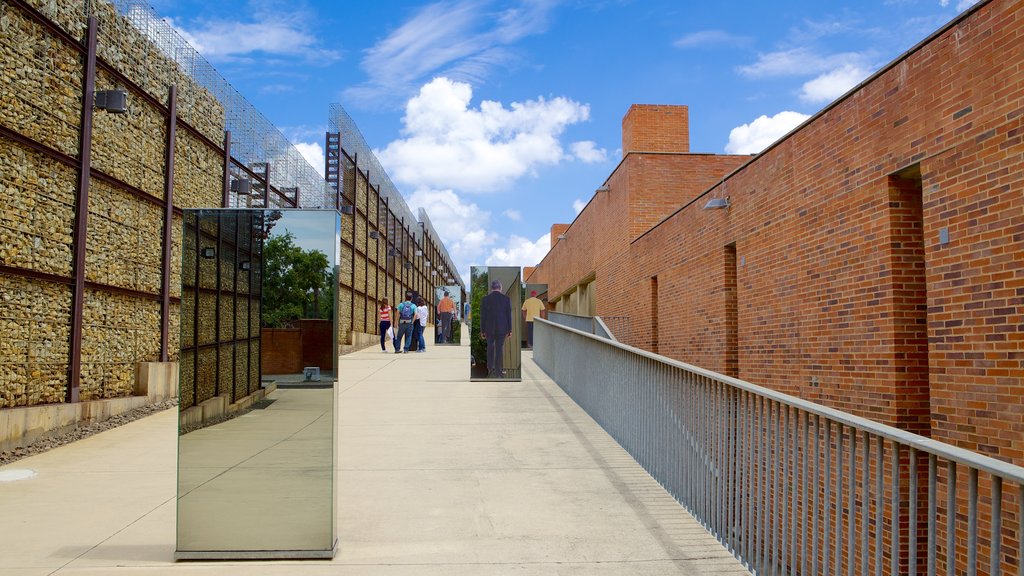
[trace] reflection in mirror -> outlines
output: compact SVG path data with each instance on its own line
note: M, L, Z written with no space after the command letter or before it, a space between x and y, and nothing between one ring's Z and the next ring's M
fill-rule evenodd
M332 558L336 547L335 508L335 417L336 323L339 213L326 211L282 210L186 210L184 219L182 273L177 532L177 559L278 558Z
M435 343L441 345L460 345L463 327L462 308L462 287L457 285L439 286L434 288L434 301Z
M521 270L517 267L491 267L471 267L471 380L506 380L519 381L521 377L521 324L518 320L522 304Z

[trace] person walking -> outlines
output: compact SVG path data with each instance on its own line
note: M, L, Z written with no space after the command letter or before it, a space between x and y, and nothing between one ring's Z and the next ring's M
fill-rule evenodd
M382 352L386 352L385 340L387 336L387 333L391 326L391 312L392 308L389 305L388 298L382 298L380 306L378 310L378 315L380 339L380 344Z
M450 292L445 289L443 298L439 302L437 306L437 311L440 322L440 343L447 343L451 341L451 324L456 306L455 302L450 296Z
M537 296L537 291L532 290L529 298L522 304L522 316L526 324L527 347L533 349L533 337L534 319L537 317L543 317L543 312L545 308L544 304Z
M416 309L415 305L412 301L412 293L410 292L405 294L405 300L397 306L396 311L398 323L398 328L394 341L395 353L402 353L402 345L404 340L404 351L408 353L411 347Z
M504 378L503 357L503 352L505 341L512 334L512 321L511 302L508 296L502 292L502 283L498 280L493 280L490 284L491 291L482 298L480 310L481 315L480 322L481 335L487 343L487 355L488 377L493 378Z
M424 298L419 297L417 301L417 306L416 321L418 325L417 333L418 337L418 352L425 352L426 348L424 335L428 320L429 313L429 309Z

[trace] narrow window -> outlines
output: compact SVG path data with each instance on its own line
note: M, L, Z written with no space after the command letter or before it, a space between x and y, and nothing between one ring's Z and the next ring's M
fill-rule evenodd
M733 243L726 246L724 252L724 280L723 284L725 311L725 332L724 336L725 344L725 375L739 378L738 334L738 300L737 279L738 275L736 245Z

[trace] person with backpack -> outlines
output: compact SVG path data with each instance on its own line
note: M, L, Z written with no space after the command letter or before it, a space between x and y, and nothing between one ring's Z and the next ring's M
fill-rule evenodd
M394 342L395 353L402 353L402 344L404 340L404 351L409 352L412 344L413 330L417 307L412 301L412 292L407 292L405 296L405 300L396 307L398 324L398 328Z

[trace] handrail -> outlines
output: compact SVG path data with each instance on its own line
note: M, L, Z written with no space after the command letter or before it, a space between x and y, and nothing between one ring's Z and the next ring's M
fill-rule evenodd
M1024 574L1024 540L1019 529L1024 519L1024 468L954 446L691 365L551 321L538 319L535 324L534 361L741 561L757 574L914 574L926 565L929 575L945 563L946 572L966 566L965 574Z

